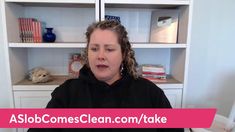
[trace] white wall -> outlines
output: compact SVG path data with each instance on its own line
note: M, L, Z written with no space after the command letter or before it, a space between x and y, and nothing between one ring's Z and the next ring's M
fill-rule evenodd
M196 107L213 107L218 108L218 112L224 115L228 115L230 109L232 104L235 99L235 19L234 15L235 9L235 0L194 0L194 6L192 24L192 30L191 47L190 56L189 75L189 79L187 92L186 99L186 104L189 106L193 105Z
M1 27L2 25L2 14L0 9L0 74L1 72L0 81L0 108L9 108L11 106L10 103L10 91L9 84L7 84L7 79L6 75L7 75L6 71L5 58L5 52L3 44L3 28ZM0 128L0 132L11 132L14 130L10 129L4 129ZM0 3L1 4L1 1ZM1 5L0 6L1 8Z
M6 87L10 85L7 85L6 73L5 56L4 46L3 41L3 28L1 27L2 25L2 20L1 11L0 9L0 74L1 72L0 81L0 108L3 107L10 107L10 98L9 100L10 93L10 89Z

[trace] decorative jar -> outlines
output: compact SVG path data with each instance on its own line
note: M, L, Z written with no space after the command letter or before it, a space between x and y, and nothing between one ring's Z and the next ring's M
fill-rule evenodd
M43 38L44 42L55 42L56 38L56 35L52 32L53 28L46 28L46 33L44 33Z

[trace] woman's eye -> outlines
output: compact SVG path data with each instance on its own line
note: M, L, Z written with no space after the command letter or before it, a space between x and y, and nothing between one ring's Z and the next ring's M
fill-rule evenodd
M110 52L114 51L115 49L108 48L107 51Z
M97 48L94 47L90 48L92 51L97 51L99 49Z

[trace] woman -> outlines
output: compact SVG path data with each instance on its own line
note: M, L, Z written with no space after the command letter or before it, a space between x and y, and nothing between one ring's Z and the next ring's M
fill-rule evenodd
M151 82L138 76L136 69L137 64L134 56L134 52L131 48L131 46L127 36L127 32L124 26L115 21L102 21L100 22L94 23L88 27L86 34L87 42L87 46L85 50L84 57L85 64L80 71L79 78L68 80L53 91L52 98L46 108L171 108L171 106L163 91ZM87 132L100 131L117 132L122 131L124 132L129 131L158 132L164 131L168 132L173 131L181 132L184 129L56 129L47 129L50 131L54 130L57 131L72 131ZM41 129L30 129L29 131L39 131Z

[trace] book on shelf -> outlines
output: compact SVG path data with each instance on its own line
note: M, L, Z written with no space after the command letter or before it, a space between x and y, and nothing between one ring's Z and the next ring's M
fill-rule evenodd
M144 78L153 82L154 83L163 83L167 82L167 79L162 79L150 77L144 77Z
M121 23L121 20L119 16L109 15L105 15L105 20L113 20L118 22Z
M179 11L176 9L160 9L152 11L151 19L150 36L150 42L157 43L177 43L178 24L178 21Z
M45 27L45 23L37 20L38 19L32 18L18 18L19 26L20 36L21 42L26 43L40 43L42 42L42 38L43 30Z
M162 65L158 65L144 64L145 65L141 65L141 68L142 72L146 72L161 73L165 73L165 70L163 66Z
M165 72L148 72L142 71L142 74L151 75L157 75L158 76L165 75Z
M146 74L142 74L142 77L146 78L150 77L151 78L162 79L166 79L166 74L162 75L152 75Z
M141 75L142 77L147 79L153 82L166 82L166 77L165 68L161 65L145 65L147 64L141 66Z
M79 76L79 72L83 65L83 63L81 55L82 54L76 53L72 54L70 54L69 65L68 69L69 77L72 78L77 78Z

